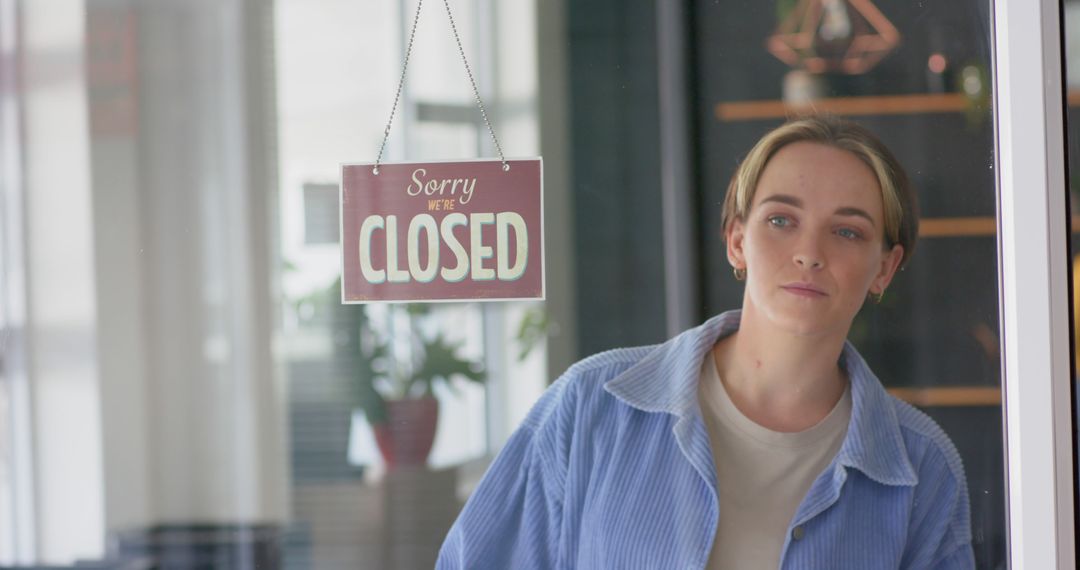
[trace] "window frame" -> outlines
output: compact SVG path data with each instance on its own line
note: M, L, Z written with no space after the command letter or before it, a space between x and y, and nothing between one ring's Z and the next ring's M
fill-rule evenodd
M1003 335L1003 374L1010 567L1075 569L1075 535L1071 360L1069 341L1068 254L1065 200L1066 162L1064 127L1061 4L1055 0L996 0L994 6L995 102L999 203L1000 312Z

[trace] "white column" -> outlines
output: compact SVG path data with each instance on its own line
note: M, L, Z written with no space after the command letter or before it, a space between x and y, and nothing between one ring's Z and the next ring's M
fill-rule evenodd
M94 137L94 185L102 351L107 521L109 531L143 528L155 524L230 523L280 523L286 520L288 483L283 380L271 350L277 323L273 268L277 250L272 67L268 4L238 0L164 0L152 3L116 1L102 12L117 18L127 5L133 15L138 74L129 89L137 95L137 123L128 131L103 125Z
M82 0L39 0L21 3L23 127L26 262L29 411L31 415L29 438L33 445L36 558L39 562L66 563L78 558L100 556L104 549L100 402L96 338L97 322L88 128L84 58L84 8Z
M91 125L91 147L97 298L102 324L99 340L99 359L102 378L102 447L105 469L104 487L107 530L143 526L152 520L148 453L151 448L153 411L147 408L148 358L143 316L148 300L144 293L143 268L147 253L139 222L139 207L143 192L138 181L138 52L136 12L126 1L116 1L91 4L87 16Z

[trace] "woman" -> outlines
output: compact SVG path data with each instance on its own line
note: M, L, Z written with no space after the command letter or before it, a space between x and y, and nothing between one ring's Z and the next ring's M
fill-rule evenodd
M736 278L746 282L742 310L724 313L658 346L613 350L576 363L546 392L494 462L449 533L440 553L439 568L651 568L918 569L973 568L967 488L960 458L945 434L925 415L888 394L846 337L856 314L868 297L880 300L896 271L912 254L917 234L917 210L906 176L888 149L864 129L838 119L815 117L789 122L759 140L735 173L724 204L723 223L728 258Z

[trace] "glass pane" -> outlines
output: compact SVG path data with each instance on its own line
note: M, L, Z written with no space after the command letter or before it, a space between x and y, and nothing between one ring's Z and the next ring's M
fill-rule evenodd
M470 567L553 567L555 552L567 567L705 567L704 553L737 567L778 566L781 551L795 566L954 566L1003 567L1005 548L989 1L915 3L898 0L783 0L776 2L463 0L451 3L460 48L441 2L392 1L0 2L0 56L19 65L0 66L0 486L0 564L94 567L149 563L171 568L432 568L440 554ZM545 302L341 304L340 165L375 161L396 108L382 161L491 158L496 152L460 58L462 49L501 145L508 157L544 156ZM789 249L758 250L742 268L720 221L729 181L762 136L792 117L815 111L861 124L895 154L919 203L919 246L877 303L867 299L900 236L866 155L826 142L827 169L800 163L799 175L842 175L807 187L825 194L773 200L794 209L759 226L810 238ZM773 480L755 469L741 479L730 470L750 456L723 447L722 416L784 442L829 428L833 439L795 480L782 470L788 501L777 507L758 485L753 510L770 513L770 522L733 530L729 490ZM771 283L764 259L788 270L806 261L806 244L820 256L789 295L843 298L801 337L748 291ZM685 192L674 191L662 144L674 139L685 145ZM763 346L764 363L786 365L790 384L738 371ZM726 548L747 529L774 556L763 563ZM670 367L638 376L637 392L616 386L620 373L659 362ZM871 465L853 444L879 429L893 435L867 447L883 463ZM740 222L748 228L770 186L762 177ZM676 322L672 288L693 300L689 322ZM686 81L669 85L659 65L681 61ZM779 150L761 163L763 176L794 159ZM689 125L680 132L666 118L674 100ZM839 202L834 186L855 179L852 202ZM838 553L835 565L802 562L823 550ZM754 385L778 387L776 398L749 399ZM827 508L810 512L823 488L836 491ZM669 255L679 256L686 273L665 276ZM872 540L872 561L850 548ZM396 91L405 54L410 54L407 81ZM672 249L670 235L682 231L689 245ZM791 366L799 345L810 362ZM753 336L756 324L784 334ZM672 36L685 50L670 58ZM437 367L427 383L417 370Z
M277 2L276 49L278 63L282 249L289 269L283 276L287 375L290 397L292 541L285 549L288 568L431 568L447 530L494 451L500 448L546 385L543 303L341 305L336 217L333 244L321 245L303 241L309 216L300 206L300 188L318 183L336 185L340 164L374 161L394 102L395 88L414 17L420 20L384 161L461 159L492 155L491 143L476 103L443 5L429 2L417 17L415 1L371 5L304 1ZM539 155L533 2L469 2L453 2L455 25L504 149L516 156ZM459 363L443 362L448 378L431 383L430 392L409 382L427 363L435 342ZM430 450L403 456L394 442L410 437L428 438ZM390 432L403 417L425 433ZM453 367L478 373L449 374ZM509 65L494 54L513 55ZM360 73L341 74L340 69L359 69Z

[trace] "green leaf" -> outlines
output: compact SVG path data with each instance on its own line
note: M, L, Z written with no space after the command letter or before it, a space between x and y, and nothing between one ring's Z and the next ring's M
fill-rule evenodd
M519 346L519 351L517 357L518 361L524 361L532 351L546 337L548 330L548 314L541 305L526 311L523 315L515 337Z
M385 399L374 387L374 382L359 382L359 393L358 395L359 405L364 412L370 424L375 425L385 423L387 419L386 403Z
M408 315L415 317L428 315L431 311L431 304L427 303L410 303L405 305L405 310Z
M782 24L791 14L795 9L798 3L798 0L777 0L776 9L776 13L778 24Z
M376 388L375 384L378 379L384 376L383 365L388 353L386 345L376 342L372 347L365 350L363 346L359 347L355 370L355 380L353 384L355 388L356 400L367 416L369 422L373 425L386 422L387 417L385 399ZM361 333L371 335L370 331L361 331ZM364 344L362 337L360 344Z
M480 363L461 358L458 354L461 344L449 344L441 333L432 339L423 341L423 362L414 374L409 386L411 392L414 386L421 383L426 384L425 393L430 392L435 381L440 380L450 387L452 378L458 377L481 384L486 378L485 371Z

